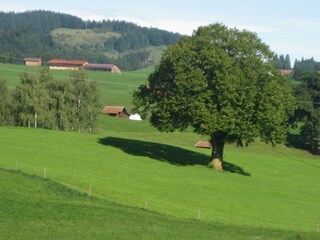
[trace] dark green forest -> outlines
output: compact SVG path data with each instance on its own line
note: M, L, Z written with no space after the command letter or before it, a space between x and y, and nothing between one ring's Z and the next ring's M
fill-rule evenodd
M149 64L148 60L150 55L150 51L146 50L146 47L153 46L166 46L174 43L181 38L180 34L170 32L153 28L141 27L135 24L124 21L111 20L95 21L85 21L80 18L71 15L40 10L42 11L29 11L21 13L7 12L0 12L0 62L9 63L22 63L22 59L26 57L41 57L43 61L47 61L53 58L76 59L85 59L91 62L100 63L112 63L117 65L124 70L133 70L145 67ZM115 51L121 53L120 57L115 58L104 55L99 50L92 52L77 48L55 43L50 35L51 31L58 28L81 29L95 29L119 33L121 37L115 38L107 38L104 45L106 51Z

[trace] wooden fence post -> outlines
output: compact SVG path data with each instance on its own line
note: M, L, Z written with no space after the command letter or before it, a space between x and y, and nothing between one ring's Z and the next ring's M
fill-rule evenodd
M89 187L88 196L91 197L91 194L92 188L90 184Z
M145 204L144 209L148 209L148 197L145 202Z

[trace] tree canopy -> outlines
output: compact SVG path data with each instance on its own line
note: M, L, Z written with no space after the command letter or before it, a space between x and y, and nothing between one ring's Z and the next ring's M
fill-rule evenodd
M235 143L240 146L246 146L257 138L268 143L279 143L284 141L288 125L288 117L294 110L294 99L291 93L291 87L288 79L283 77L275 67L274 55L267 46L255 34L245 30L230 29L220 23L207 26L201 27L195 31L191 37L184 37L174 45L170 46L163 56L160 63L148 79L149 83L140 87L134 94L134 103L138 111L145 117L150 114L150 123L161 131L170 132L177 130L185 130L188 126L192 126L195 132L201 135L208 136L213 146L211 159L223 159L224 143Z
M7 120L9 115L14 115L15 121L5 121L0 118L0 124L6 125L13 124L20 126L25 126L37 128L56 129L56 130L69 131L92 132L96 125L97 119L101 111L100 99L100 95L97 82L87 80L84 72L76 71L72 72L69 81L58 79L54 79L49 72L47 68L36 74L21 73L21 82L14 90L12 96L13 107L9 109L1 107L5 100L0 101L0 113L6 113ZM0 81L0 91L5 93L5 85Z
M298 107L295 112L295 121L303 123L300 134L303 142L309 150L316 154L320 154L320 73L313 72L313 73L305 73L300 76L298 80L301 81L301 84L297 85L295 90L296 94L296 98L298 103Z

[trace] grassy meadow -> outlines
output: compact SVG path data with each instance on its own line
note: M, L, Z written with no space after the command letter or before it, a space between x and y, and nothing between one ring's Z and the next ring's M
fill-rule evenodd
M110 32L99 29L76 29L60 28L52 30L51 35L54 42L58 44L63 45L80 48L93 51L93 52L97 51L97 46L105 56L116 58L129 52L124 53L120 53L114 50L106 51L104 46L106 39L113 37L119 38L121 34L114 32ZM145 49L151 52L150 56L156 64L158 63L164 50L166 49L166 46L150 46Z
M210 150L193 148L193 144L200 140L207 140L195 134L190 130L183 133L160 133L145 121L138 122L104 116L100 116L97 133L92 135L86 134L12 127L0 127L0 164L1 190L0 231L10 236L23 236L24 231L31 239L44 237L42 230L49 234L46 238L54 238L68 230L62 227L65 223L69 231L66 236L87 223L87 231L76 231L75 236L82 238L92 238L95 233L97 238L103 238L103 234L119 239L133 238L144 239L251 239L320 239L320 221L320 158L305 151L280 145L274 148L269 145L257 142L246 148L238 148L232 145L227 145L225 151L225 172L219 173L208 167ZM105 105L125 105L129 110L132 106L130 93L139 85L146 82L147 76L151 69L119 74L88 72L88 78L99 81ZM36 71L36 68L1 64L0 69L1 78L7 79L12 89L18 81L19 71ZM68 77L68 73L63 71L52 71L55 77ZM24 221L34 232L17 224ZM90 186L92 196L89 201L87 196ZM36 219L39 214L40 219L46 219L42 225L40 220ZM38 214L34 218L30 215L34 211ZM128 235L116 235L128 231ZM111 230L102 226L111 225ZM47 180L43 180L44 170Z

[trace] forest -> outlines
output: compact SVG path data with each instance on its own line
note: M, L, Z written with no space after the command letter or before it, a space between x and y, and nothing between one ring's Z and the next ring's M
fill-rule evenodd
M133 70L145 67L149 64L150 51L145 49L150 46L166 46L174 43L181 38L180 34L154 28L141 27L135 24L124 21L113 20L93 21L85 21L80 18L71 15L40 10L41 11L29 11L21 13L7 12L0 12L0 62L7 63L21 63L26 56L41 57L43 61L47 61L53 58L76 59L85 59L91 62L100 63L112 63L117 65L124 70ZM92 51L75 47L68 46L54 42L50 33L53 30L58 28L79 29L92 29L119 33L120 37L106 38L104 43L105 51L117 52L121 54L117 57L111 57L101 53L99 48Z

